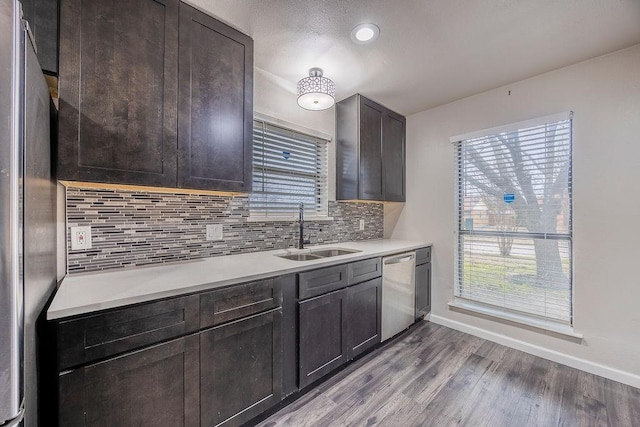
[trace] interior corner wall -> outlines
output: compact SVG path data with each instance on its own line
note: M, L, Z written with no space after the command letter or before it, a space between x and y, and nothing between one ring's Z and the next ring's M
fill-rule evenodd
M407 202L398 219L392 234L394 238L423 239L434 243L433 258L432 320L554 360L640 387L640 278L637 265L640 257L640 44L625 49L412 115L407 118ZM447 304L453 299L454 279L455 184L454 151L448 137L569 110L573 111L573 194L574 330L584 335L584 340L579 343L511 324L450 310Z

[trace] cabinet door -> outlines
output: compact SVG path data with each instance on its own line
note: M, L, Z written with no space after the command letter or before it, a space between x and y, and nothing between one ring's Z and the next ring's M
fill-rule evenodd
M360 96L356 94L335 104L335 110L336 168L336 200L349 200L358 199L359 195L358 193L359 177L358 172L359 166L358 162L359 142L359 112Z
M345 338L344 329L346 322L346 290L343 289L307 300L299 302L299 384L301 389L307 385L327 374L347 362L347 352L348 348Z
M348 358L352 359L363 352L379 343L381 339L381 312L382 278L377 278L351 287L347 289L347 320L346 331L348 347Z
M416 320L423 317L430 312L431 304L431 263L424 263L426 264L417 265L415 269L416 302L415 315Z
M59 425L67 427L84 426L200 426L199 414L198 339L197 335L192 335L71 371L60 374L59 381Z
M383 117L383 126L382 149L384 185L384 200L387 201L405 202L405 118L388 110Z
M282 372L281 323L282 311L278 309L213 328L200 333L201 398L201 426L239 426L280 401L282 393Z
M298 307L296 278L296 274L290 274L279 278L283 292L282 305L282 310L283 314L282 319L282 335L283 388L283 398L292 394L298 390L298 312L297 314Z
M110 1L88 0L61 0L60 21L60 46L58 179L67 180L163 186L176 186L177 112L178 0L114 0Z
M378 104L361 97L360 112L360 119L359 190L359 198L363 200L384 200L382 172L382 154L381 150L382 132L382 122L383 110Z
M251 191L253 88L253 42L251 38L183 3L180 7L179 88L179 131L178 186L187 188L247 192Z
M37 49L37 55L40 65L45 72L56 75L58 74L58 0L21 0L23 8L24 17L29 23L31 29L34 36Z

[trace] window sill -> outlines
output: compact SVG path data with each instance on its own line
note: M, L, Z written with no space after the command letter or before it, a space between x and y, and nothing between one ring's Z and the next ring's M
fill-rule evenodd
M288 217L253 217L249 216L246 221L249 222L290 222L288 223L294 222L298 223L298 218ZM335 220L333 217L329 217L321 216L322 217L306 216L305 214L304 221L307 222L327 222Z
M501 310L497 308L490 307L480 303L476 303L469 301L456 299L448 304L450 309L465 312L482 315L514 323L549 332L576 340L583 340L583 335L574 331L573 327L569 325L541 319L523 314L515 313Z

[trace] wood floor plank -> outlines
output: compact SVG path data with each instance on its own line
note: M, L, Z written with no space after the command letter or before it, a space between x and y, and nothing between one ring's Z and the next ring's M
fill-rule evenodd
M475 385L469 392L465 399L453 398L457 403L451 406L458 409L456 417L461 425L472 425L477 424L480 419L484 425L503 425L510 408L504 393L507 385L514 380L509 376L510 372L507 368L511 360L516 360L519 356L511 352L496 352L488 352L485 356L474 355L484 358L487 362L491 362L490 366ZM449 395L442 395L442 398L451 400L453 396Z
M400 338L365 356L263 422L260 426L385 426L396 427L461 425L466 426L516 427L539 426L640 426L640 390L438 325L422 322Z
M446 344L448 345L434 357L424 358L427 363L424 371L411 383L406 386L403 393L418 402L426 404L437 395L450 379L454 377L467 360L482 344L483 340L479 338L464 334L464 336L455 335L451 338L455 340ZM433 380L437 378L437 382Z
M576 392L578 393L577 412L579 420L582 424L597 425L606 425L608 418L605 397L604 383L602 378L591 374L584 373L578 376L578 386Z
M311 426L317 426L321 425L320 420L337 405L321 393L314 391L313 390L302 398L296 401L284 408L279 412L280 416L276 418L272 417L263 423L263 427L272 427L289 426L293 425L302 427Z
M511 351L523 362L517 369L523 369L518 382L512 378L508 381L516 387L509 398L504 401L503 408L508 409L508 414L504 417L505 423L513 425L537 425L545 420L540 419L541 414L543 413L542 406L545 391L548 387L548 385L554 378L554 365L549 361L514 350Z
M343 401L336 408L333 415L340 414L338 420L340 425L358 425L364 422L366 424L371 416L393 399L395 394L400 394L400 389L399 385L409 380L414 376L419 369L420 361L417 359L403 358L403 360L396 362L395 366L392 365L391 369L374 376L375 379ZM366 414L366 421L362 419L364 414Z
M554 425L561 426L571 426L578 425L578 418L576 412L578 401L577 387L579 374L579 371L562 365L557 366L560 393L558 397L560 402L558 414L558 417Z
M395 393L390 401L373 414L369 420L375 420L375 425L380 426L398 427L399 426L410 426L415 424L417 420L421 418L425 409L424 405L419 404L401 393Z
M472 401L474 397L474 391L485 374L492 369L494 362L475 354L471 354L455 373L428 403L422 417L416 420L417 425L443 425L460 424L462 420L462 415L467 403Z
M563 388L562 382L563 378L559 373L560 364L550 361L544 361L549 370L544 374L544 379L540 384L538 392L539 400L539 407L530 422L534 425L538 425L549 422L549 420L558 420L562 409L561 405L562 401L561 397Z
M607 424L613 426L640 425L640 389L635 388L606 379L602 379L605 392L605 402L607 409Z

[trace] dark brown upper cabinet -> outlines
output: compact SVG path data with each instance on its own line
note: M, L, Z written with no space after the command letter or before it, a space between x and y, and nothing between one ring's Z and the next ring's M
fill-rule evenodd
M28 22L35 40L37 55L40 65L44 72L51 75L58 75L58 0L21 0L24 17Z
M356 94L336 104L336 138L337 142L336 165L336 196L338 200L364 200L405 202L405 117L361 95Z
M60 44L58 178L63 180L230 191L249 191L251 161L253 46L249 37L176 0L105 1L89 0L60 0Z
M179 78L178 147L178 187L246 192L251 191L253 98L253 42L251 38L183 3L180 6Z
M177 120L178 16L179 1L175 0L158 1L152 0L129 1L61 0L60 45L58 178L64 180L162 186L174 186L176 182Z

